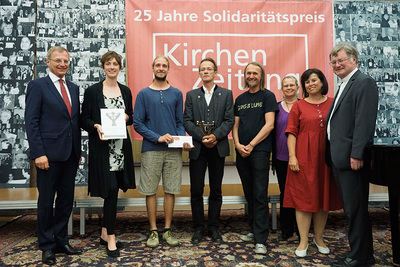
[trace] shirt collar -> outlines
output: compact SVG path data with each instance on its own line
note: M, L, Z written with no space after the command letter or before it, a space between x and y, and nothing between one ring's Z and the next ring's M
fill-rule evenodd
M49 76L53 83L58 82L60 79L59 77L54 74L51 72L49 72ZM65 77L60 78L62 79L65 83Z
M214 94L213 93L216 87L216 85L215 83L212 89L211 88L210 94ZM203 86L202 85L203 92L206 94L208 94L208 90Z
M354 74L357 70L358 72L358 68L357 67L345 77L342 79L341 78L341 83L347 83Z

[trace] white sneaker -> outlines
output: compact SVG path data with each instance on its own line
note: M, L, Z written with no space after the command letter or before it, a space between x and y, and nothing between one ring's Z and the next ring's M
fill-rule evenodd
M253 233L249 233L245 235L241 235L240 238L243 242L244 241L249 242L254 240L254 235Z
M257 244L256 243L255 249L255 253L258 254L266 254L267 252L267 250L264 244L259 244L261 243Z

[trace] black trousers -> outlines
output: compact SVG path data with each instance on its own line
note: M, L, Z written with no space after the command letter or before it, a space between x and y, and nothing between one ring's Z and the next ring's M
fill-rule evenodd
M209 233L211 233L218 230L219 226L222 201L222 189L221 189L224 170L224 165L225 157L220 157L217 150L216 146L210 149L202 145L199 157L195 160L191 159L189 167L190 175L190 180L191 204L193 223L194 229L204 231L204 210L203 197L205 181L205 173L208 166L209 174L209 184L210 190L207 227Z
M103 208L103 212L104 216L103 217L102 226L107 229L107 235L111 235L115 234L115 226L117 209L118 193L120 187L123 183L123 175L124 175L123 171L111 171L111 176L110 187L108 196L104 200Z
M74 152L71 155L67 161L49 161L49 169L47 170L36 168L37 172L37 187L39 192L37 213L38 231L38 238L39 248L44 251L68 244L68 238L67 229L68 221L72 211L73 205L75 178L79 161ZM54 199L56 194L57 194L55 201L55 208L53 208Z
M282 235L288 236L292 236L295 230L296 221L295 212L295 208L287 208L283 207L284 194L287 174L288 165L288 161L282 161L275 158L275 168L277 175L278 182L280 191L280 223L281 231Z
M361 260L367 260L373 257L373 246L372 229L368 211L369 183L368 176L363 176L364 168L359 171L354 171L350 169L338 169L332 163L332 168L335 178L345 213L348 220L348 236L350 247L350 251L347 256L352 259Z
M248 203L248 211L249 223L254 235L255 244L265 244L268 238L269 232L269 216L268 195L269 173L269 165L270 153L265 151L253 151L249 157L244 158L238 153L236 153L236 166L239 174L246 199Z

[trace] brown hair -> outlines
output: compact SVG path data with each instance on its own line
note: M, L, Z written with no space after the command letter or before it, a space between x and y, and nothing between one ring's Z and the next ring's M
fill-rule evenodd
M162 58L166 60L168 65L168 69L170 67L170 63L168 58L165 56L163 55L159 55L155 57L153 61L152 66L153 68L155 65L155 61L160 58Z
M117 62L120 67L120 71L121 70L123 69L122 60L122 56L117 53L114 51L108 51L102 56L100 60L101 64L101 67L104 68L105 63L114 58Z
M250 62L245 68L244 72L244 76L243 87L244 89L249 87L249 86L246 80L246 72L249 65L253 65L259 67L260 69L260 82L259 84L260 90L264 90L265 88L265 72L263 67L260 63L253 61L255 62Z
M213 66L214 71L217 71L217 65L216 63L212 58L208 57L203 59L202 59L199 64L199 70L200 72L200 67L203 62L208 61L212 63L214 67Z

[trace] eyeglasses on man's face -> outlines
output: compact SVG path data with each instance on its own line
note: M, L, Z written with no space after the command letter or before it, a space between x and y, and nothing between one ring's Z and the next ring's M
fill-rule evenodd
M342 64L346 61L350 59L351 58L348 58L344 59L340 59L336 61L337 60L329 62L330 67L331 66L335 66L337 64L341 65Z
M48 59L51 61L56 62L54 63L59 64L63 63L67 65L71 63L70 62L69 60L55 59Z
M205 71L210 72L214 72L214 69L210 67L208 68L202 68L201 67L200 72L207 72Z

